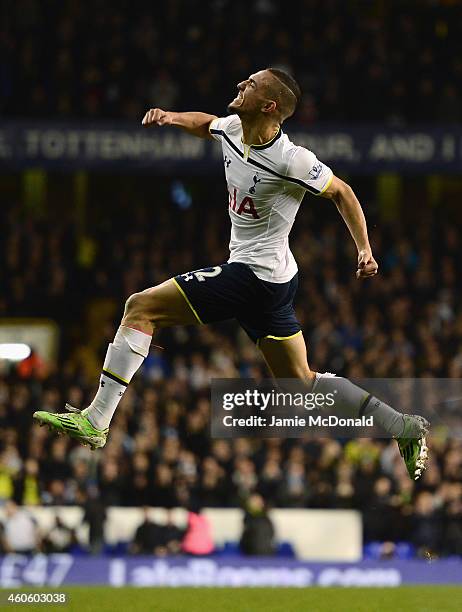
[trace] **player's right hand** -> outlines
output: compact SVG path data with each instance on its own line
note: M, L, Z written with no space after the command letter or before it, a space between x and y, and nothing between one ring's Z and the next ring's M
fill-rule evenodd
M142 121L142 126L149 127L155 125L162 126L171 124L171 113L158 108L148 110L144 117Z

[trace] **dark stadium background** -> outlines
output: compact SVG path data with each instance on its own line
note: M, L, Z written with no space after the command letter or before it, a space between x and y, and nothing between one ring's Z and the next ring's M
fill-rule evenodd
M435 559L462 556L462 442L443 429L430 439L431 461L423 478L414 484L403 471L393 440L216 442L208 437L210 377L263 377L267 374L259 354L233 322L202 328L177 329L161 332L151 353L117 410L106 449L93 454L78 451L71 440L49 436L31 423L35 409L61 410L67 400L81 408L91 400L107 345L115 333L126 297L178 273L220 263L226 259L228 239L227 195L220 163L167 159L157 165L138 157L107 162L82 156L27 159L16 146L22 129L101 129L118 125L134 135L149 107L225 114L236 83L253 71L268 65L284 66L297 76L305 94L296 116L288 124L289 132L346 133L361 146L361 134L424 134L437 144L442 132L455 139L454 156L379 163L324 159L353 187L365 209L380 275L366 284L355 280L355 248L331 202L305 197L290 240L301 270L297 310L307 341L312 368L352 377L462 377L461 241L462 153L462 4L457 1L251 1L171 1L156 7L136 2L97 0L93 2L2 1L0 20L0 326L12 321L54 320L60 332L56 358L47 361L35 353L21 363L0 362L0 504L13 500L20 506L81 506L93 529L93 541L78 543L69 535L62 549L77 554L111 554L100 529L107 509L113 506L242 508L253 492L262 496L268 508L359 510L362 514L365 559ZM35 551L56 551L60 547L42 532ZM119 555L135 550L121 544ZM3 553L12 552L3 537ZM238 541L229 544L236 554Z

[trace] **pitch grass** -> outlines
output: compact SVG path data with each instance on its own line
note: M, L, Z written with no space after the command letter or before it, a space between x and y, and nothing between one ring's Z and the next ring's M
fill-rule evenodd
M395 587L391 588L322 588L318 587L304 588L190 588L78 587L55 589L67 593L68 604L5 604L7 590L1 589L2 609L22 608L26 610L44 610L87 612L258 612L443 612L462 611L462 587L452 586ZM38 589L21 588L21 592L52 592L50 588Z

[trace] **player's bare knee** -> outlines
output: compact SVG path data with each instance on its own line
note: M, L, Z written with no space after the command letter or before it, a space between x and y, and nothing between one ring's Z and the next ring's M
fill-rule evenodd
M139 322L151 320L149 300L144 292L139 292L131 295L126 302L122 324L132 323L133 324Z
M124 316L132 316L136 313L140 311L141 307L141 297L140 299L141 293L135 293L131 295L128 298L125 303Z
M165 326L165 306L155 287L131 295L126 302L124 316L122 324L127 324L127 320L132 325L137 322L142 323L148 322L158 329Z

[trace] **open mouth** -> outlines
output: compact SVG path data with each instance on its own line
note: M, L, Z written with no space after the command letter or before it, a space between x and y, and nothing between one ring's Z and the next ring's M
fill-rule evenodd
M244 100L244 95L242 91L239 91L238 95L235 98L232 103L234 105L242 105L242 104Z

